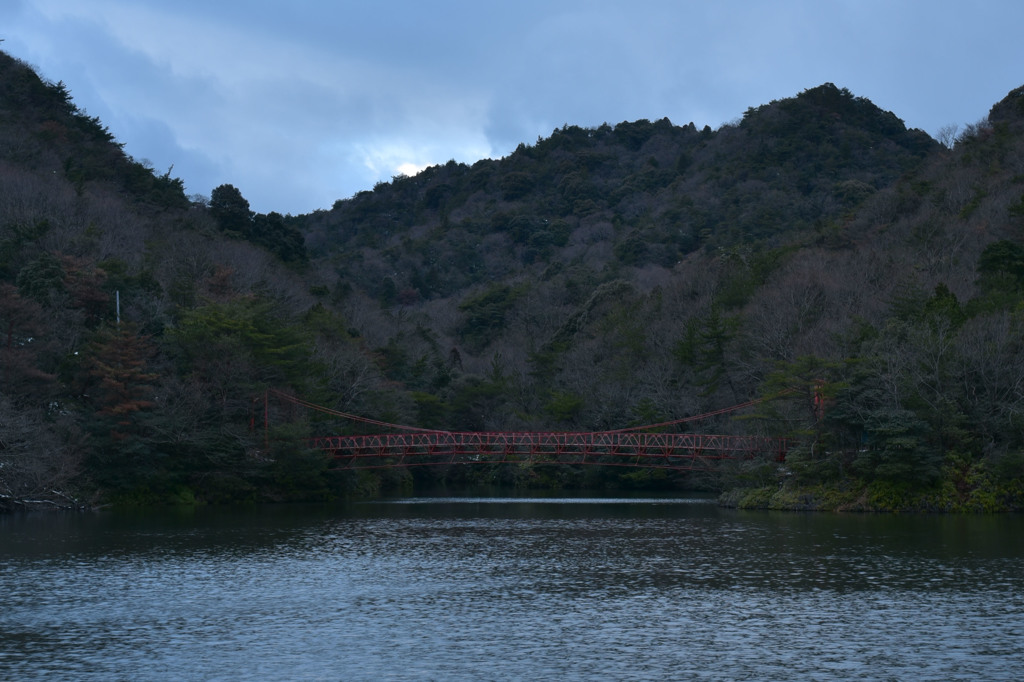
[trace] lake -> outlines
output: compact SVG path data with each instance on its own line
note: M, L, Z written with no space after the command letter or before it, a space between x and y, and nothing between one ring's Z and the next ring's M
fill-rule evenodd
M1024 516L981 516L812 514L727 510L702 497L476 497L393 499L333 506L281 506L0 516L0 679L23 680L676 680L1019 679L1024 666Z

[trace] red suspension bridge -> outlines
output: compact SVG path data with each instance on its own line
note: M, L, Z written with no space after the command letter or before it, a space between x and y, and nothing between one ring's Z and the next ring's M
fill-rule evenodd
M627 429L586 432L468 432L427 429L388 423L337 411L273 390L275 396L290 403L382 429L388 432L375 434L322 436L310 439L309 446L330 453L344 469L367 469L465 464L497 464L502 463L618 466L688 470L706 470L722 460L750 460L759 459L783 461L791 443L788 439L756 436L658 432L653 431L736 411L763 401L757 400L692 417Z

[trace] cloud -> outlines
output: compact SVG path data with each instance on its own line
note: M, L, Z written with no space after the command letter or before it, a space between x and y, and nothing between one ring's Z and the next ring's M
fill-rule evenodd
M39 65L49 78L65 80L78 104L103 120L131 154L150 159L158 170L174 165L190 192L207 193L222 182L237 185L256 210L299 213L325 207L400 172L450 160L472 162L485 156L503 156L565 124L587 126L646 118L717 127L752 107L831 81L894 112L908 123L933 132L946 123L975 121L1019 82L1024 51L1014 29L1024 22L1024 4L1009 0L989 4L986 12L964 12L954 0L935 0L924 12L919 4L877 0L681 3L676 0L522 0L516 3L393 0L388 5L317 0L38 0L3 4L7 40L2 47Z
M82 37L79 41L95 62L89 81L104 110L104 119L130 148L136 147L132 138L149 139L147 131L162 130L160 145L149 144L150 153L177 154L186 160L152 159L157 166L195 169L186 181L190 192L207 193L222 181L238 185L257 210L313 210L411 166L422 167L460 155L478 158L492 151L481 133L486 107L472 90L465 93L425 79L413 69L374 63L263 29L246 31L202 17L184 17L160 8L103 0L78 3L42 2L41 9L48 21Z

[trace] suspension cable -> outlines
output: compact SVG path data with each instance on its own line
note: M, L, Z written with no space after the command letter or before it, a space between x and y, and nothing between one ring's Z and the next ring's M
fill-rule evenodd
M792 392L796 390L795 388L790 388L772 395L766 396L743 403L702 414L659 423L625 428L607 431L607 433L621 433L637 431L676 425L683 423L695 421L700 421L708 418L735 411L777 398L781 396Z
M275 389L268 389L269 392L284 400L301 406L345 419L391 429L429 433L449 433L451 431L395 424L343 412L322 406L284 393ZM603 431L601 433L625 433L672 426L689 422L699 421L735 411L777 398L797 390L796 388L790 388L774 394L706 413L658 423Z
M446 431L435 429L430 429L419 427L402 425L376 420L336 410L315 404L297 397L291 396L274 389L269 389L269 392L284 400L307 408L350 420L374 425L391 429L432 433L446 433Z

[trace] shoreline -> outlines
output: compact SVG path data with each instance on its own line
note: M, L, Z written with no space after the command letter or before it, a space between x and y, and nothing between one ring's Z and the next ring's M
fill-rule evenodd
M752 510L837 512L890 513L991 514L1024 512L1024 483L1018 481L998 486L985 486L962 492L949 483L925 489L887 482L865 483L846 481L837 486L815 485L801 486L789 484L749 488L732 488L719 495L717 504L726 508Z

